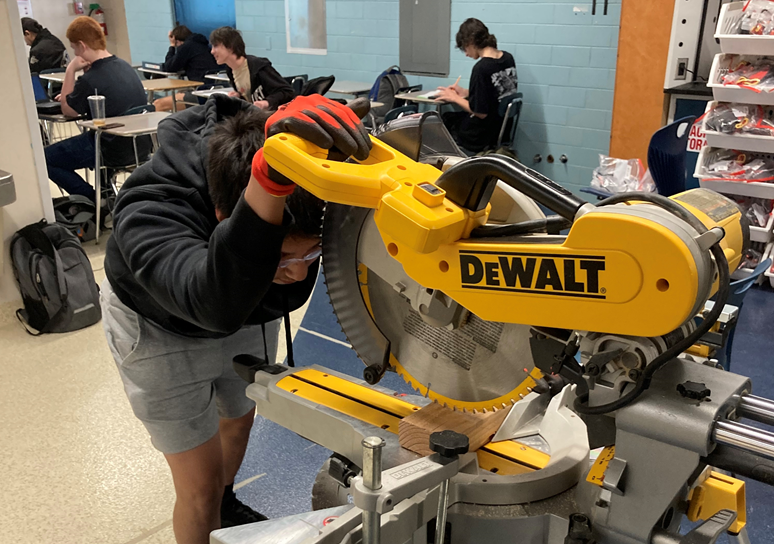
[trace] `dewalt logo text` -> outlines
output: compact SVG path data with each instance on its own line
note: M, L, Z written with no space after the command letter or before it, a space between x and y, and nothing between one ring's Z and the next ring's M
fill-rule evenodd
M605 270L605 257L601 256L484 252L472 252L460 251L461 280L463 288L528 293L536 293L548 295L600 299L605 299L606 289L600 285L600 276Z

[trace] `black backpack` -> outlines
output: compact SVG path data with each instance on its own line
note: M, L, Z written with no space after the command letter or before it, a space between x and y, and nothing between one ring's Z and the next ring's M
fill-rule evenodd
M66 227L78 237L81 242L86 242L94 239L96 228L95 220L96 214L96 206L94 202L85 196L79 195L69 195L52 199L56 222Z
M37 335L45 333L74 331L95 324L102 318L99 300L99 290L96 284L90 262L76 235L60 224L49 224L45 220L29 225L14 233L10 246L13 271L21 292L25 308L17 310L16 315L30 334Z
M383 118L386 113L392 109L395 99L394 97L398 90L409 86L409 82L398 66L394 65L381 73L377 78L369 94L369 100L380 102L385 105L372 109L373 113L379 118Z

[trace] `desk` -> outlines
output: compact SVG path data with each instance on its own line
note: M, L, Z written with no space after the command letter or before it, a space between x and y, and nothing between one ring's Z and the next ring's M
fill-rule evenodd
M64 124L77 121L86 117L82 115L75 117L68 117L61 113L55 114L43 114L39 113L38 118L43 128L45 138L44 145L45 146L49 145L54 142L52 130L52 125L59 124ZM64 139L63 137L59 139Z
M357 96L369 93L373 84L351 81L335 81L333 85L328 91L333 93Z
M135 115L111 117L106 119L106 124L120 123L124 126L107 129L94 125L93 121L79 121L77 125L85 129L95 131L95 163L94 170L95 174L96 204L96 220L95 245L99 243L101 204L101 137L102 133L133 138L136 163L139 167L139 159L136 146L136 137L143 135L152 135L157 132L159 122L168 116L171 112L150 112Z
M39 78L43 81L47 82L48 93L51 97L51 89L53 84L56 83L63 84L65 76L65 71L61 72L49 73L43 74L39 74ZM75 75L75 81L83 74L83 71L78 71Z
M211 74L205 75L205 78L214 80L222 82L229 82L229 79L226 72L221 72L216 74Z
M432 104L439 107L447 103L445 102L440 102L433 98L426 98L425 95L435 91L429 90L421 90L417 91L413 91L408 93L400 93L395 95L395 98L411 102L427 104Z
M210 89L193 91L191 94L198 97L208 98L213 95L218 94L224 94L228 95L229 93L234 91L234 89L230 87L224 87L222 88L212 88Z
M171 92L173 104L172 111L176 111L176 91L180 91L189 89L193 89L202 85L202 82L186 80L164 78L164 79L142 80L143 87L148 94L148 103L152 102L152 92Z
M139 72L152 74L157 75L161 75L168 78L171 77L180 76L185 73L183 71L175 72L170 72L154 69L142 67L136 68Z
M39 74L39 78L46 81L63 83L65 78L65 72L56 72L54 73ZM83 73L82 72L78 72L76 76Z

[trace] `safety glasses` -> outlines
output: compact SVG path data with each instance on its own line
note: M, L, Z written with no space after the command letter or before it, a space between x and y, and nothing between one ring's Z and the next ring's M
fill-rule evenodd
M286 268L294 264L302 262L306 264L310 263L314 261L320 257L322 251L321 246L317 246L301 258L287 258L280 260L279 264L279 268Z

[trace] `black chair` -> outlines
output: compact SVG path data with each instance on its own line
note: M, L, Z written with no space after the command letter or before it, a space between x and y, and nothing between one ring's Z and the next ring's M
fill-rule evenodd
M415 103L394 108L387 112L384 117L384 123L387 123L402 116L407 115L418 113L418 107Z
M302 96L307 96L315 94L325 95L335 82L335 76L331 75L332 76L324 76L315 78L310 80L305 83L299 95Z
M414 92L423 90L422 84L418 84L409 86L398 89L395 94L400 94ZM395 99L392 105L392 109L406 105L406 100L400 99Z
M134 163L115 164L104 161L101 162L100 183L100 192L97 203L100 206L100 199L107 203L109 211L112 212L112 205L118 192L117 179L119 173L131 173L142 164L148 161L152 150L155 150L156 144L155 135L151 136L147 135L141 135L139 136L132 136L132 141L134 153ZM131 108L121 115L135 115L147 113L155 111L155 106L148 104Z
M308 81L308 74L298 74L300 75L288 76L283 78L290 84L294 91L294 95L300 95L303 89L304 84Z
M523 94L519 92L507 93L499 99L498 112L503 119L499 133L495 149L500 149L504 143L510 150L515 142L516 132L523 104ZM507 140L504 140L507 126L510 121L511 125Z

